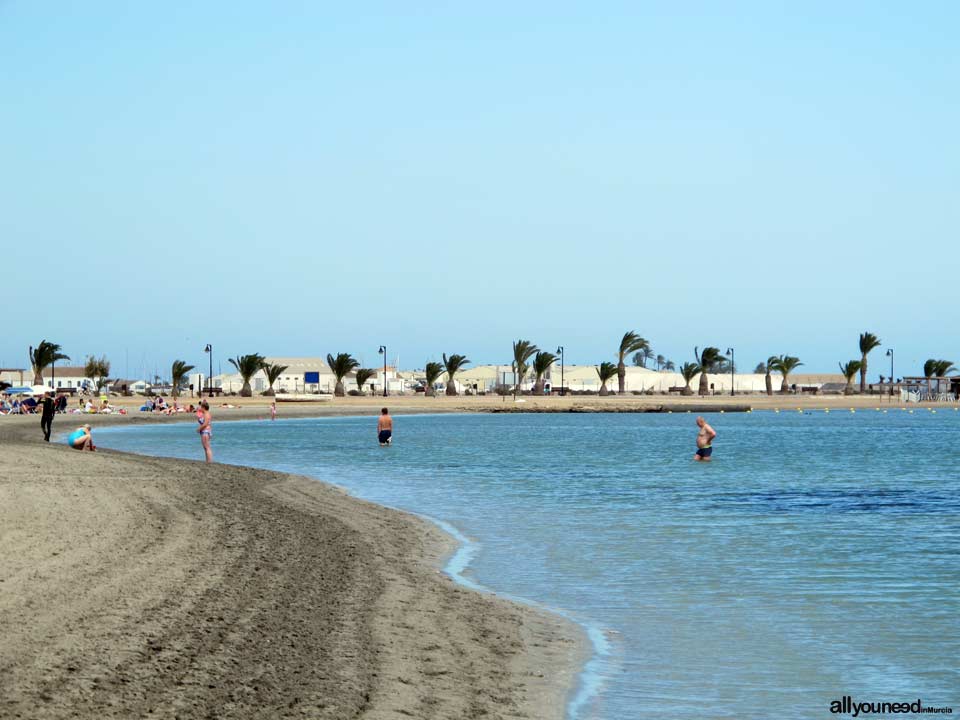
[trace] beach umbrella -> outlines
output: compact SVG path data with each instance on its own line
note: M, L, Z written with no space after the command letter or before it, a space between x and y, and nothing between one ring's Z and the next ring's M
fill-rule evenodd
M21 387L10 387L4 391L6 394L13 395L32 394L32 388L23 386Z

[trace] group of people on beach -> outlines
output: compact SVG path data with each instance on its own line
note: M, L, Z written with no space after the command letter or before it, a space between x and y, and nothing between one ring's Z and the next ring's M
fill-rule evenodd
M0 396L0 415L21 414L36 414L42 403L43 398L54 395L50 392L46 392L39 402L35 397L28 397L21 399L15 396L4 395ZM56 395L53 399L55 413L62 413L67 412L67 407L68 403L66 395L61 393Z
M206 400L201 400L195 411L193 405L189 406L191 412L195 412L198 425L197 429L207 464L213 462L212 439L212 415L209 404ZM710 462L713 450L712 443L718 434L705 420L702 416L697 416L696 423L698 430L696 441L697 449L692 459L699 462ZM67 444L73 449L95 451L90 425L86 424L68 435ZM41 425L45 441L49 442L55 410L55 402L51 393L47 393L41 404ZM392 445L393 423L388 408L384 407L378 419L377 428L378 441L381 447ZM272 403L270 408L271 420L276 420L276 404Z

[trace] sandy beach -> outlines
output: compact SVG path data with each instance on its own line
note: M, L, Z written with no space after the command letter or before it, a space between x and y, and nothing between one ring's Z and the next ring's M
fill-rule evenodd
M587 648L577 628L557 617L460 587L437 570L452 547L449 537L417 518L361 501L312 479L233 466L143 457L113 452L80 453L60 443L42 444L37 417L6 417L0 423L0 461L5 469L0 482L0 688L0 718L234 717L391 718L559 718ZM265 406L261 397L256 405L229 412L235 418L260 416ZM54 432L68 431L81 422L79 416L57 416ZM89 417L95 426L148 417ZM317 414L318 408L300 407L286 414ZM327 406L324 412L344 412L344 406Z

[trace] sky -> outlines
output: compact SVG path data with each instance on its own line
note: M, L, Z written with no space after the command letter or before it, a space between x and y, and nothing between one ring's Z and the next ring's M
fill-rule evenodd
M694 346L733 347L741 369L781 352L800 357L807 372L836 372L838 362L858 357L858 333L869 330L881 338L870 376L890 367L879 355L894 347L898 375L912 373L929 357L960 360L960 336L952 326L960 293L954 249L960 217L960 47L955 38L960 6L951 2L511 3L155 3L0 0L0 257L7 268L0 291L0 367L27 367L27 347L47 338L76 360L105 353L118 376L166 375L174 358L206 367L205 344L214 345L215 371L236 355L312 356L349 351L369 367L379 364L379 345L406 369L459 352L475 363L509 363L512 340L528 339L548 350L564 345L567 364L611 360L624 332L634 329L676 364L693 359Z

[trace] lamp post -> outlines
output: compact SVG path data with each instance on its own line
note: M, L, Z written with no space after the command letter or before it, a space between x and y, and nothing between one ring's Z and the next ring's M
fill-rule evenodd
M557 349L557 353L558 353L560 357L561 367L561 387L560 392L561 396L565 396L564 373L564 348L561 344Z
M891 395L892 399L894 380L894 348L889 348L886 353L886 356L890 357L891 369L890 373Z
M208 393L208 397L213 398L212 371L212 344L207 344L204 351L206 353L209 355L209 371L207 379Z
M381 345L378 352L383 355L384 363L383 367L384 375L384 382L383 397L388 397L387 380L387 349L385 345Z
M731 374L731 396L735 396L734 382L735 380L735 357L733 348L727 348L726 354L730 356Z

